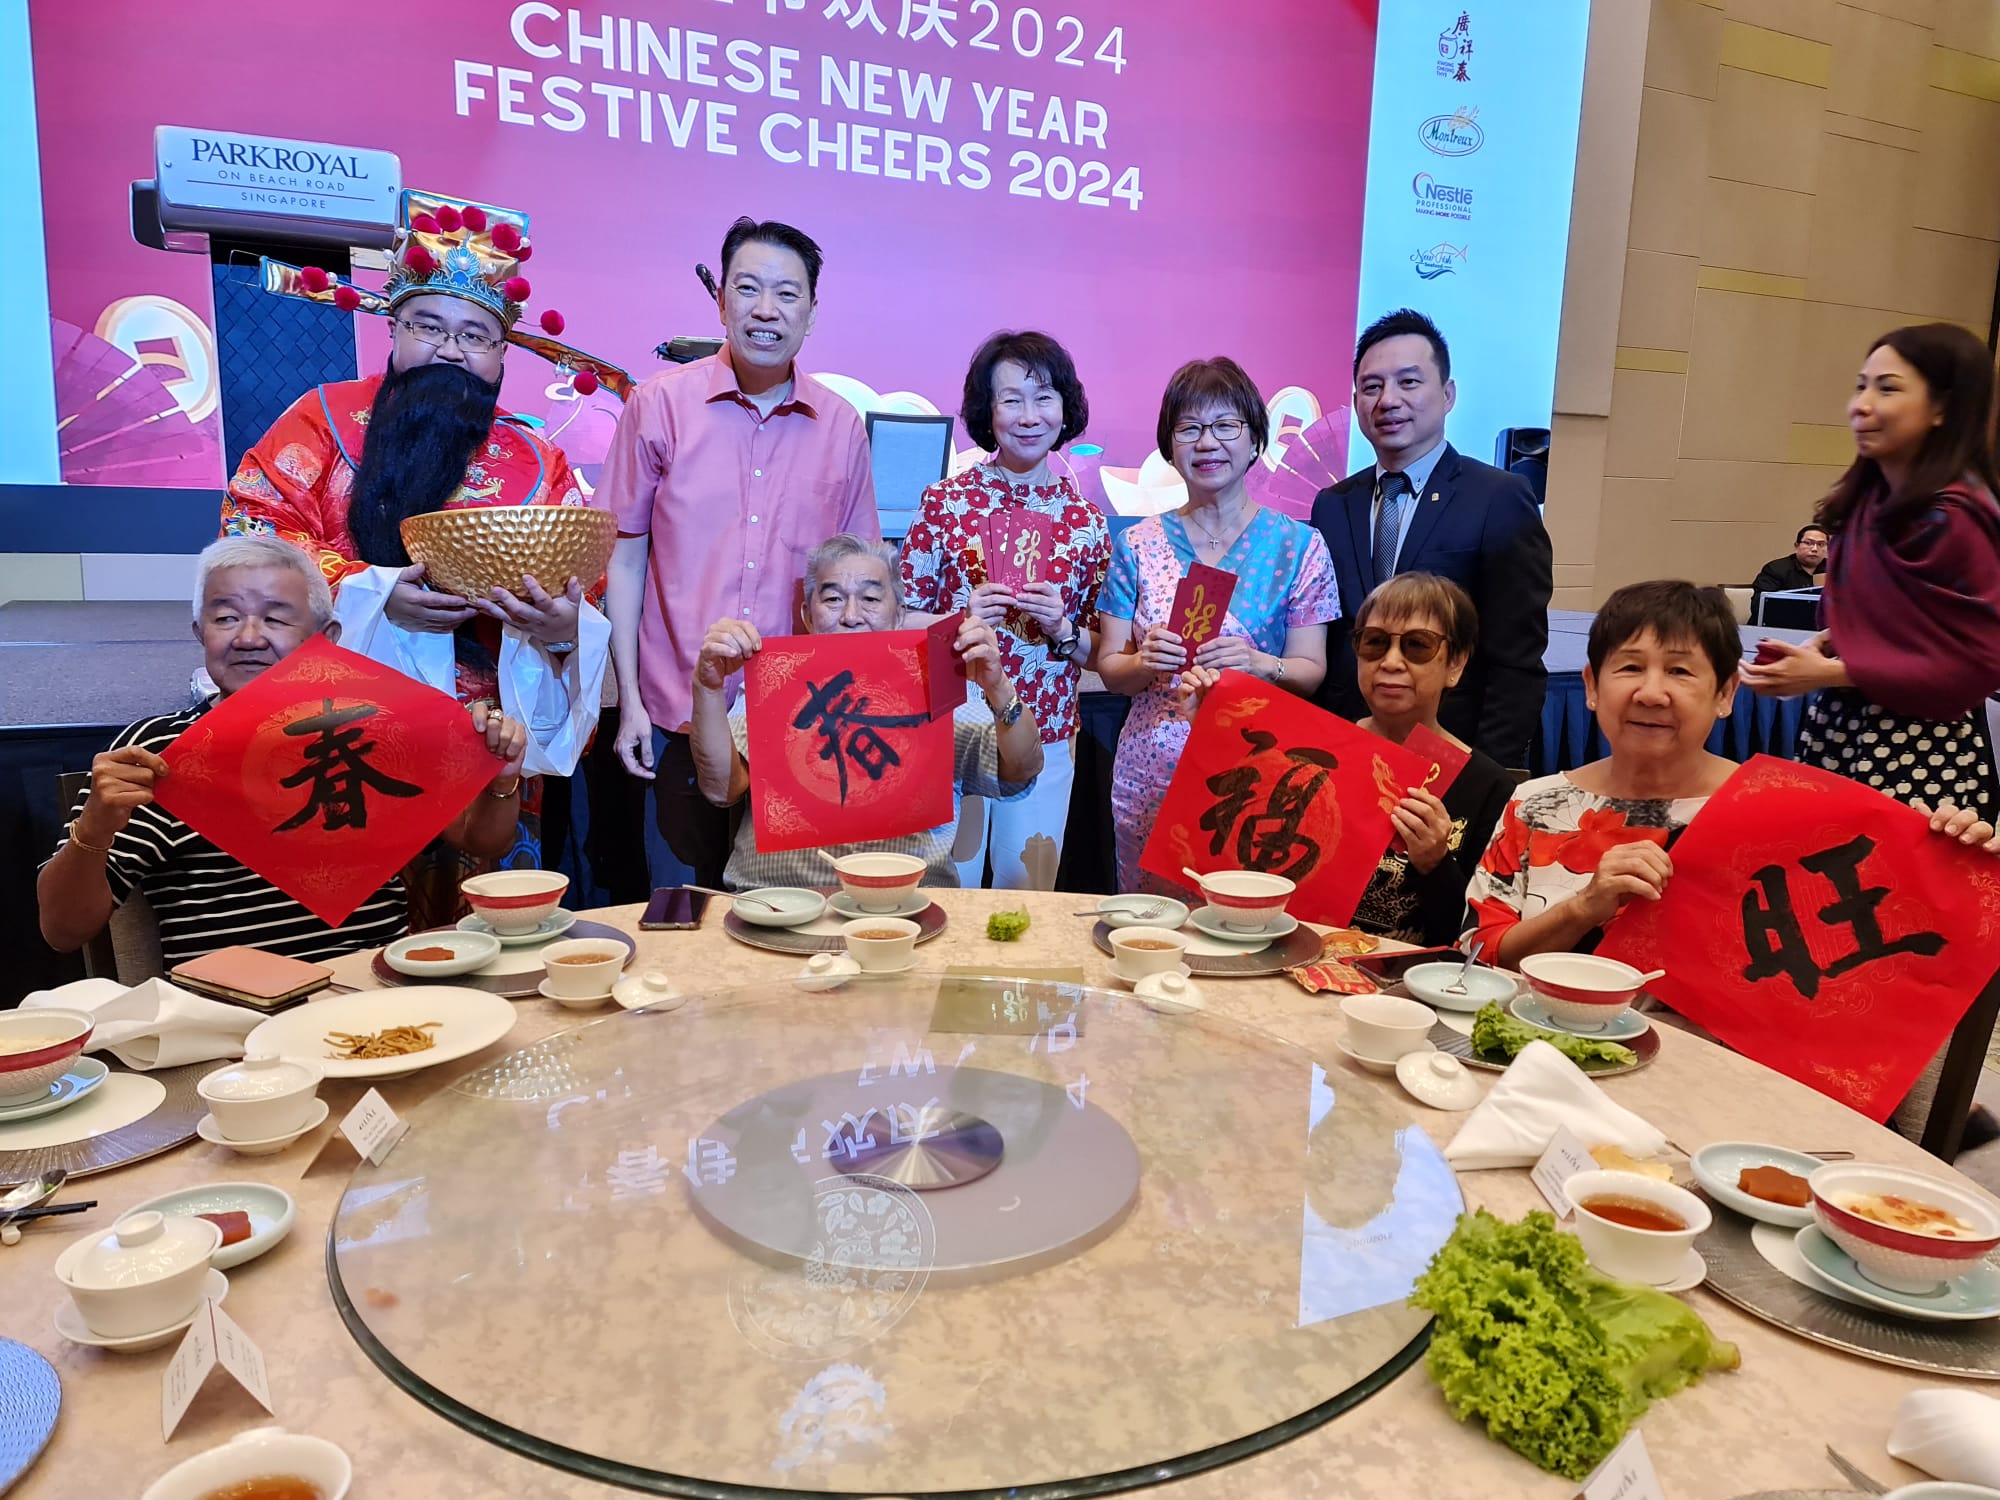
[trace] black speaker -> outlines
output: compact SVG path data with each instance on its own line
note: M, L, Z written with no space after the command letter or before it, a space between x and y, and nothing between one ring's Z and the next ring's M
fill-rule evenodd
M1538 505L1545 503L1548 463L1551 435L1549 428L1502 428L1496 439L1494 463L1499 467L1526 479L1533 491Z

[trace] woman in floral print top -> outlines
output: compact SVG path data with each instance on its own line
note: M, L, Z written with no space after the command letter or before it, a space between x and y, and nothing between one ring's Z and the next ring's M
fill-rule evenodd
M1045 762L1031 795L1002 804L989 803L980 848L961 852L961 885L979 887L990 852L993 888L1053 888L1070 799L1079 679L1095 652L1097 597L1110 561L1108 534L1101 511L1084 500L1072 479L1051 472L1050 455L1085 431L1089 406L1068 352L1045 333L996 333L975 353L966 377L960 416L971 439L992 457L927 489L902 547L900 580L906 608L938 615L964 609L996 628L1005 670L1042 728ZM988 517L1013 511L1032 511L1053 523L1053 548L1041 580L1012 591L988 582L983 533Z

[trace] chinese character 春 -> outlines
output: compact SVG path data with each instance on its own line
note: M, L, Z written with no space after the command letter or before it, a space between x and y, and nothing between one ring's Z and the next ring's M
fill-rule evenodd
M696 1137L688 1141L684 1174L697 1189L705 1184L718 1185L725 1183L736 1173L736 1160L724 1142Z
M1808 872L1825 876L1835 889L1836 898L1815 913L1823 924L1848 927L1855 946L1850 952L1822 966L1814 959L1795 911L1785 868L1777 863L1760 868L1750 877L1758 888L1745 892L1741 905L1745 947L1749 960L1743 976L1751 981L1787 976L1804 998L1815 998L1822 978L1833 978L1868 963L1900 953L1934 956L1946 945L1940 933L1916 931L1891 940L1883 933L1877 908L1890 893L1888 887L1863 887L1859 867L1876 846L1873 840L1862 834L1847 843L1801 857L1798 864Z
M955 47L956 41L944 24L956 20L955 9L945 0L903 0L901 21L898 34L913 41L920 41L934 32L949 46ZM914 32L910 29L913 20L920 20L923 24Z
M901 764L900 757L878 731L885 728L911 727L927 722L922 713L899 715L868 715L869 698L853 696L854 673L844 669L823 686L808 682L809 698L793 721L794 729L812 728L823 737L818 759L834 762L843 804L848 790L847 761L850 756L871 781L879 781L889 767Z
M1311 746L1284 751L1287 767L1272 784L1261 811L1250 811L1264 776L1254 765L1237 766L1207 779L1206 785L1218 798L1201 816L1198 826L1211 833L1210 855L1220 855L1234 834L1236 861L1240 867L1300 880L1315 869L1323 853L1317 841L1300 832L1305 818L1339 764L1334 754ZM1266 732L1245 729L1241 732L1255 757L1275 748L1276 738Z
M824 18L845 18L848 29L854 29L865 23L871 25L878 35L886 35L886 27L874 11L874 0L859 0L857 5L850 6L849 0L829 0L822 14Z
M379 713L376 705L360 704L336 710L331 699L323 699L323 712L285 726L283 733L289 737L313 736L305 751L303 768L280 781L282 788L308 787L306 805L273 831L287 831L301 827L322 814L324 830L367 827L367 810L364 788L371 788L386 796L404 798L421 796L424 788L386 775L368 763L367 755L377 747L374 741L363 739L364 729L348 726Z

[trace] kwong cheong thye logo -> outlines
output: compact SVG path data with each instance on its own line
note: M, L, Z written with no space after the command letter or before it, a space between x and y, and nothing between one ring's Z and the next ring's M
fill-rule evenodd
M1469 62L1474 50L1468 11L1461 11L1454 26L1440 33L1438 39L1436 76L1458 82L1470 82Z
M1478 121L1478 109L1473 107L1463 107L1451 113L1434 115L1423 121L1419 128L1419 139L1426 148L1435 154L1448 157L1464 157L1477 151L1484 145L1484 132Z

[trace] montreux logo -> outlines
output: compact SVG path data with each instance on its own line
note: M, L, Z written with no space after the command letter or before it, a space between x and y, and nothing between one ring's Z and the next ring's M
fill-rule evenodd
M1450 157L1467 156L1479 150L1484 143L1484 131L1477 121L1478 109L1469 107L1446 114L1433 115L1419 126L1419 139L1426 148L1438 155Z
M359 168L359 155L345 155L302 147L287 147L236 140L222 140L197 135L193 139L194 161L324 177L343 177L356 181L368 181L369 174Z

